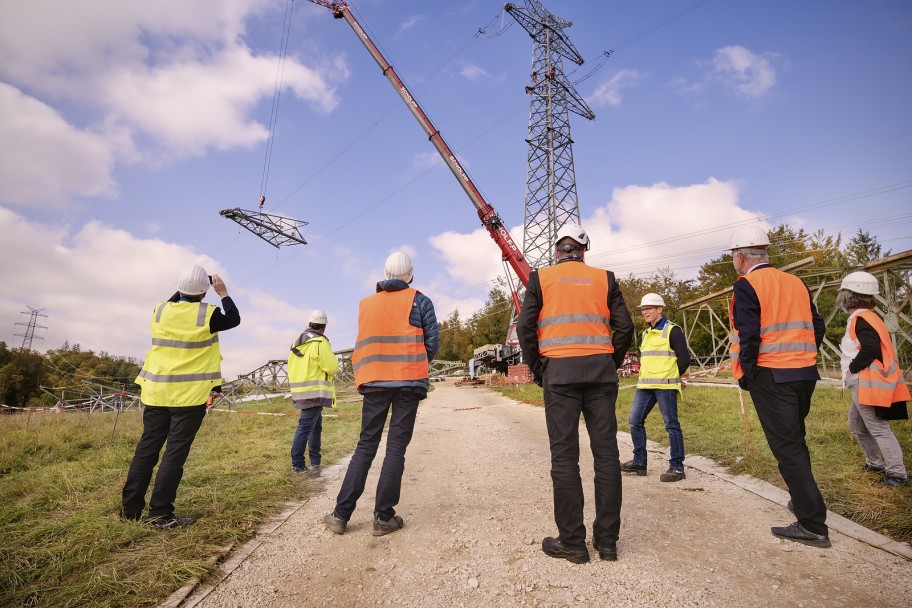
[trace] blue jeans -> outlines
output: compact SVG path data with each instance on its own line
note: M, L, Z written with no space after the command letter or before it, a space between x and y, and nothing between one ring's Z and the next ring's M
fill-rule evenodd
M647 462L645 420L657 402L669 437L670 451L669 468L683 472L684 448L683 435L678 419L677 404L678 390L637 389L633 401L629 419L631 437L634 448L634 463L645 466Z
M386 444L386 451L377 482L374 513L386 520L395 515L395 508L400 498L402 477L404 472L406 450L412 438L419 402L423 397L415 391L403 388L392 388L384 390L375 390L363 393L362 422L360 437L343 481L334 510L336 516L346 521L350 519L364 490L368 474L379 447L383 430L388 414L391 410L389 427Z
M305 459L305 451L309 443L309 450L311 467L320 466L321 458L322 406L301 409L298 426L293 439L291 450L291 458L293 470L306 470Z

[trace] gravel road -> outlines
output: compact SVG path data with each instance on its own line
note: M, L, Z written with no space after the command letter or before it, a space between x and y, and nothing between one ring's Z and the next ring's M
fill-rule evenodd
M602 562L592 549L592 561L581 566L545 556L539 547L544 536L554 535L548 442L542 409L513 402L490 390L440 383L420 408L414 437L408 451L401 501L396 512L406 520L404 530L382 537L371 536L373 495L383 445L369 477L367 489L343 537L326 532L320 518L332 509L345 469L341 466L330 468L316 497L288 512L280 525L225 562L230 573L222 580L198 587L181 605L205 608L399 606L417 607L618 606L907 607L912 596L912 562L835 532L831 533L832 549L822 550L774 538L768 527L792 522L786 509L713 475L687 468L687 480L668 485L657 478L667 463L653 455L648 477L625 477L618 562ZM586 435L583 431L581 468L587 500L592 498L592 464ZM631 444L621 439L621 459L630 457ZM587 503L586 521L591 523L595 513Z

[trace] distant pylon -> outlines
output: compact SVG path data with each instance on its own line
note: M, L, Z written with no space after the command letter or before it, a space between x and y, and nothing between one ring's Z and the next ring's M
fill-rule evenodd
M532 268L540 268L554 263L554 239L558 230L568 222L580 224L580 219L568 113L572 112L590 120L596 117L565 75L562 62L565 58L579 66L585 61L561 31L573 24L550 13L539 0L525 0L525 7L508 4L504 8L533 38L533 63L530 83L525 89L530 96L527 178L524 221L523 253Z
M30 312L22 311L21 314L30 314L28 322L18 322L14 324L26 327L24 333L18 334L14 334L14 336L22 336L23 340L21 348L24 351L31 351L33 339L43 339L43 336L35 336L36 329L47 329L47 327L42 325L38 325L38 317L48 317L42 312L47 309L36 309L27 305Z

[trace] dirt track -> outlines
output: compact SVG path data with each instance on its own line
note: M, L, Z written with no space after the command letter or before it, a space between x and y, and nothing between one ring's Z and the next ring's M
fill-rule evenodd
M331 509L345 469L336 466L321 482L323 491L291 515L238 566L213 588L201 587L182 604L205 608L347 606L736 606L871 607L908 606L912 591L912 562L834 532L832 549L822 550L779 540L770 535L768 527L792 522L786 509L721 479L689 468L685 482L662 484L657 477L667 464L653 454L648 477L625 477L619 562L601 562L594 550L589 564L577 565L545 556L539 549L542 537L556 534L552 513L548 444L542 409L515 403L491 391L442 383L421 406L414 438L408 450L401 502L396 511L406 520L404 530L377 539L371 535L373 491L383 445L368 480L368 487L343 537L325 531L320 518ZM587 499L592 502L592 468L585 431L581 435L581 467ZM630 445L621 440L621 458L630 457ZM588 526L594 516L589 503L586 518Z

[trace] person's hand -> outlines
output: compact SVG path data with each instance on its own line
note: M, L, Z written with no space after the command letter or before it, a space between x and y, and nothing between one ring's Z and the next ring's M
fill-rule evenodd
M749 386L750 384L749 379L746 375L744 376L738 380L738 384L741 389L747 391L749 391Z
M687 388L687 383L686 379L682 377L680 380L681 380L681 387L682 391Z
M223 280L219 275L215 274L216 275L212 275L212 286L214 291L218 294L220 298L228 297L228 291L226 286Z

